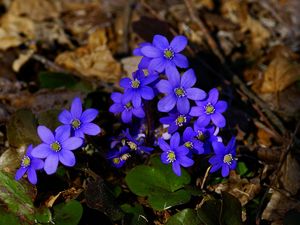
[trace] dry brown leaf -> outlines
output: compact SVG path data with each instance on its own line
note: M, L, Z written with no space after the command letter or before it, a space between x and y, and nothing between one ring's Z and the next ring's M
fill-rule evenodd
M30 49L25 52L20 54L18 59L17 59L13 62L13 66L12 66L14 71L17 72L19 72L20 68L27 62L34 53L35 51L34 49Z
M121 61L123 68L124 71L126 71L127 76L131 76L133 72L137 70L139 62L140 62L141 58L140 56L130 56L132 57L127 57L122 59Z
M265 72L263 78L263 82L261 88L261 92L264 93L269 93L282 91L296 81L300 79L300 64L297 63L290 60L289 58L281 56L278 56L272 60Z
M37 21L43 21L47 19L49 19L58 18L60 14L60 1L46 0L26 0L26 4L23 0L14 0L11 5L9 9L9 13L14 15L17 16L22 16Z
M97 45L103 43L100 41L96 41L98 36L99 39L103 38L101 32L94 32L89 39L89 44L85 46L75 49L77 50L64 52L56 57L55 62L69 70L73 71L87 77L93 77L97 78L102 81L110 83L114 83L118 81L120 77L121 71L121 65L113 57L110 51L106 45Z
M257 178L252 179L249 181L245 178L241 179L239 175L234 171L232 171L231 170L229 179L227 183L222 183L212 186L209 187L210 190L214 190L215 192L220 194L224 191L228 192L237 198L238 198L242 205L243 206L249 202L251 200L260 192L261 188L259 179Z

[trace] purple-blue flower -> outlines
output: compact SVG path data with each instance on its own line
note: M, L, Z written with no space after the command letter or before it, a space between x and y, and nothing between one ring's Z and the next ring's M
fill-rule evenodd
M65 125L58 126L57 131L59 132L68 131L68 129L70 133L76 137L79 137L84 138L84 134L91 135L95 135L100 134L101 130L99 126L91 122L97 117L98 113L99 112L95 109L86 109L83 113L82 110L82 105L81 101L78 97L73 100L70 111L66 110L63 110L58 117L59 121ZM63 131L58 131L61 129Z
M187 167L192 166L194 162L194 161L186 155L190 152L187 148L183 146L179 146L180 142L180 136L178 132L172 136L170 141L170 145L168 144L161 138L158 139L158 143L159 147L164 151L161 155L161 160L164 164L168 164L172 163L172 168L174 172L177 176L181 176L181 167L179 166Z
M38 158L45 159L44 170L49 175L55 173L57 169L59 161L64 165L70 167L74 166L76 161L74 155L72 151L80 147L83 143L83 139L76 137L70 137L70 132L68 131L60 130L55 132L55 136L48 128L44 126L39 126L37 130L39 136L43 143L37 146L33 149L31 153L33 157Z
M121 113L121 117L123 122L126 123L131 123L132 121L132 117L133 115L139 118L143 118L145 117L145 113L141 105L137 107L134 107L131 101L125 102L122 94L117 92L113 92L115 93L112 93L111 98L114 102L114 104L110 106L109 111L115 114L120 113Z
M183 146L190 150L191 151L196 154L200 154L204 153L204 149L203 144L200 140L196 138L198 134L190 127L188 127L184 130L183 135Z
M134 79L126 78L122 78L120 81L120 86L124 88L125 90L124 89L123 101L126 102L132 101L133 106L136 107L140 107L142 102L142 99L149 100L153 99L155 95L153 89L149 85L153 82L158 78L158 74L154 73L145 76L143 70L137 70L132 74L133 78Z
M168 129L168 133L172 134L173 133L179 129L179 128L184 126L189 123L191 117L187 114L181 114L177 112L178 113L170 113L169 116L160 118L160 122L163 124L167 124L169 125Z
M210 153L212 147L211 147L213 142L222 142L222 138L219 136L217 136L219 132L219 128L212 125L210 125L206 127L202 127L200 126L196 123L194 123L194 130L196 133L196 139L197 139L202 142L203 142L204 152L206 154Z
M131 156L128 148L121 147L120 149L114 149L110 152L108 153L107 158L108 159L109 159L114 167L118 168L122 167L125 163Z
M145 56L152 59L151 60L148 67L149 71L156 71L162 73L164 70L168 77L172 76L172 71L177 70L176 66L180 68L187 68L189 64L187 58L183 55L179 53L186 47L187 43L187 38L181 35L177 36L169 43L166 37L159 35L155 35L153 39L153 45L147 45L141 48L141 53Z
M237 161L235 157L236 155L235 139L233 136L226 147L224 144L219 142L216 142L212 143L215 154L215 155L210 158L209 161L212 166L212 167L210 171L211 173L221 169L223 177L227 177L229 174L230 170L234 170L235 169L237 165Z
M218 101L219 94L218 90L215 88L209 91L209 94L207 99L203 101L196 101L197 106L192 107L190 113L191 116L195 116L198 117L197 121L198 125L203 127L207 126L210 122L211 121L218 127L222 128L226 126L226 121L223 115L222 114L227 108L227 103L224 101Z
M196 77L193 70L189 69L181 77L178 71L174 69L172 76L169 77L169 80L162 80L158 82L156 86L159 91L167 95L161 99L158 103L158 110L162 112L168 112L172 110L176 105L179 113L184 114L189 113L190 108L190 104L189 99L194 100L201 100L206 97L206 93L202 90L198 88L191 88L196 82Z
M27 173L28 181L29 179L30 183L35 184L37 183L37 177L36 170L39 170L43 168L44 167L44 163L43 160L35 158L31 154L33 147L32 145L29 145L23 158L21 162L21 166L16 172L15 179L17 180L21 179L24 175L26 173Z
M129 134L129 129L127 129L125 135L126 139L124 148L127 148L131 151L141 153L150 153L153 149L153 148L145 146L144 145L144 138L140 137L141 138L136 138L132 137L130 133Z

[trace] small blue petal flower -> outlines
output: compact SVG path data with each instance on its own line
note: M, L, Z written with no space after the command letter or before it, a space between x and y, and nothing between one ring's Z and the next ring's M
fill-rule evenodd
M133 78L134 79L126 78L122 78L120 81L120 86L124 88L124 92L123 99L124 102L128 102L132 101L133 106L136 108L141 106L142 100L143 99L148 100L152 100L155 96L154 92L150 84L155 81L158 77L157 73L150 74L146 76L145 75L143 70L137 70L132 74Z
M23 158L21 163L21 167L17 170L15 177L16 181L17 180L21 179L24 175L26 173L27 173L28 181L29 179L30 183L35 184L37 183L37 179L36 170L39 170L43 168L44 166L44 161L40 159L34 158L31 153L33 148L33 146L31 145L29 145Z
M207 94L203 90L196 88L191 88L196 82L196 77L193 70L189 69L181 77L178 71L174 69L172 76L167 80L162 80L158 82L156 86L159 92L167 94L158 103L158 110L162 112L168 112L172 110L176 106L179 113L184 114L189 113L190 109L190 104L189 99L194 100L201 100L205 98Z
M148 154L154 149L151 147L144 146L144 139L142 138L136 138L132 137L130 133L129 134L129 129L127 129L125 135L125 137L128 139L124 142L126 143L124 147L129 149L131 151L141 153L148 153Z
M117 92L113 92L115 93L112 93L111 97L114 102L114 103L109 109L109 111L115 114L120 113L121 113L121 117L123 122L126 123L131 123L132 121L132 116L138 117L139 118L143 118L145 117L145 113L141 105L137 107L134 106L131 101L125 102L122 94Z
M143 47L141 47L140 52L146 57L151 59L148 68L151 71L156 71L161 73L165 71L165 72L168 77L172 76L172 72L175 68L177 71L176 66L180 68L188 68L188 61L186 57L179 53L187 46L187 38L181 35L174 37L170 44L166 37L159 35L154 35L152 46L148 44Z
M117 168L121 168L125 163L131 156L128 148L121 147L118 151L118 149L115 149L108 153L107 158L108 159L110 160L113 166Z
M229 174L230 170L234 170L235 169L237 165L237 161L235 157L236 155L235 139L233 136L226 147L224 144L219 142L216 142L212 143L215 154L215 155L210 158L209 161L212 166L211 170L209 171L212 173L220 169L221 169L223 177L227 177Z
M141 52L141 48L146 46L150 46L153 44L146 42L139 44L139 47L134 49L133 54L133 55L138 56L143 56L139 64L138 65L138 69L148 69L150 63L152 59L147 57ZM149 70L150 73L155 72L150 70Z
M39 136L43 143L33 148L31 153L33 157L38 158L45 159L44 170L49 175L55 173L57 169L59 161L64 165L70 167L74 166L76 161L74 155L72 151L79 148L83 143L83 139L76 137L70 137L70 130L65 131L64 129L57 130L54 135L47 127L43 126L39 126L37 130ZM77 114L80 115L80 113Z
M190 110L190 115L198 117L197 121L198 125L203 127L207 126L210 122L211 121L218 127L222 128L226 126L226 121L222 113L226 111L227 107L227 103L224 101L218 101L219 94L218 90L215 88L211 90L210 91L207 99L203 101L196 101L197 106L192 107L191 112Z
M191 127L188 127L184 130L183 135L183 146L185 147L191 151L196 154L203 154L204 152L204 146L203 142L198 139L197 137L198 133L194 131Z
M91 109L86 109L83 113L82 110L82 104L80 99L79 98L75 98L72 103L71 107L71 111L65 110L61 112L58 118L60 122L65 125L63 125L58 127L56 131L61 132L67 131L71 131L71 134L75 136L75 137L79 137L84 138L84 134L91 135L96 135L100 133L101 131L100 127L92 122L97 116L99 112L95 109L89 108Z
M159 147L164 151L161 155L161 160L164 164L168 164L172 163L172 168L174 172L177 176L181 176L181 170L180 166L187 167L189 167L193 165L194 161L187 156L189 150L183 146L179 146L180 142L180 136L178 132L172 136L170 141L170 145L168 144L161 138L158 139L158 143Z
M164 117L160 118L160 122L163 124L167 124L169 125L168 130L169 133L171 134L178 130L179 128L184 126L189 123L191 117L190 116L186 114L174 113L170 113L168 117Z

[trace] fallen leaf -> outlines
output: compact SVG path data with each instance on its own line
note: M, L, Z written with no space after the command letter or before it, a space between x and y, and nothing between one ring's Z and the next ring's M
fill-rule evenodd
M30 49L25 52L20 54L18 59L17 59L14 61L12 66L14 71L17 72L19 72L20 68L27 62L34 53L35 51L34 49Z
M132 57L127 57L122 59L121 61L124 71L126 71L127 76L131 76L133 72L137 70L139 62L140 62L141 58L142 57L136 56L130 56Z

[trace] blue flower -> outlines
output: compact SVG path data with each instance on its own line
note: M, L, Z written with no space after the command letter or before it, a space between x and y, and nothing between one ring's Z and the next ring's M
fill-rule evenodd
M190 109L190 103L188 99L195 100L200 100L205 98L206 94L203 90L196 88L191 88L196 82L196 77L193 70L189 69L180 77L179 71L175 71L170 78L169 76L169 80L162 80L158 82L156 86L159 91L167 95L161 99L158 103L158 110L162 112L168 112L172 110L176 105L179 113L183 114L187 114Z
M39 159L33 157L31 153L32 151L32 145L29 145L23 158L21 163L21 167L17 170L15 177L16 180L22 179L21 178L25 175L23 174L27 173L28 181L29 179L30 183L35 184L37 183L37 177L36 170L39 170L43 168L44 167L44 163L43 160Z
M202 141L201 141L198 139L197 138L198 133L195 132L191 127L188 127L184 130L183 135L183 146L190 150L191 151L196 154L200 154L204 153L204 149Z
M129 132L129 129L127 129L125 135L125 137L128 139L124 142L126 143L124 147L124 148L128 148L131 151L141 153L150 153L153 149L153 148L145 146L144 145L144 138L141 137L137 139L138 138L133 138Z
M131 156L128 148L121 147L120 149L115 149L108 153L107 158L108 159L109 159L114 167L118 168L122 167L125 163Z
M173 71L176 70L176 66L180 68L188 68L188 61L186 57L179 53L187 46L187 38L181 35L174 37L170 44L166 37L159 35L155 35L153 39L153 45L147 45L141 48L141 53L145 56L152 59L151 60L148 67L149 71L156 71L162 73L164 70L168 77L172 76Z
M219 142L216 142L212 143L215 154L215 155L210 158L209 161L212 166L211 170L210 171L211 173L221 169L223 177L227 177L229 175L229 171L235 169L237 165L237 161L235 157L236 155L235 139L233 136L226 147L224 144Z
M171 134L178 130L180 126L181 127L182 127L189 123L191 117L190 116L186 114L174 113L170 113L168 117L164 117L160 118L160 122L163 124L167 124L169 125L168 130L169 133Z
M164 164L168 164L172 163L172 168L174 172L177 176L181 176L181 170L180 166L187 167L189 167L193 165L194 161L187 156L189 150L183 146L179 146L180 142L180 136L178 132L172 136L170 141L170 145L168 144L161 138L158 139L158 143L159 147L164 151L161 155L161 160Z
M33 157L42 159L46 158L45 161L44 168L45 172L49 175L55 173L57 169L59 161L64 165L70 167L74 166L76 161L74 155L72 151L78 148L83 144L83 139L76 137L70 137L70 132L61 130L55 132L55 136L48 128L44 126L39 126L37 130L39 136L43 143L37 146L33 149L31 153Z
M211 147L213 142L222 142L222 138L218 136L217 136L219 132L219 128L214 126L210 125L206 127L202 127L200 126L196 123L194 123L194 131L197 133L196 138L197 139L202 142L203 142L204 152L206 154L210 153L212 147Z
M192 107L190 114L191 116L195 116L198 117L197 121L198 125L203 127L207 126L210 122L211 121L218 127L222 128L226 126L226 121L224 117L221 113L225 112L227 108L227 103L224 101L218 101L219 94L218 90L215 88L210 90L209 94L207 99L203 101L196 101L197 106Z
M126 78L122 78L120 81L120 86L124 88L124 92L123 101L126 102L132 101L133 106L137 108L141 106L142 100L142 99L149 100L153 99L155 95L153 89L148 85L153 82L158 78L158 74L155 73L145 76L143 70L138 70L132 74L133 78L134 79Z
M145 113L141 105L137 107L134 107L131 101L125 102L122 94L117 92L113 92L115 93L112 93L111 97L114 102L114 104L110 106L109 111L115 114L120 113L121 113L121 117L123 122L126 123L131 123L132 121L132 117L133 115L139 118L143 118L145 117Z
M101 130L99 126L91 122L97 117L98 113L99 112L95 109L86 109L83 113L82 110L82 105L81 101L78 97L74 99L72 103L70 112L67 110L63 110L58 117L59 121L65 125L63 125L58 127L56 131L60 133L65 131L69 132L76 137L79 137L84 138L84 134L91 135L95 135L100 134Z

